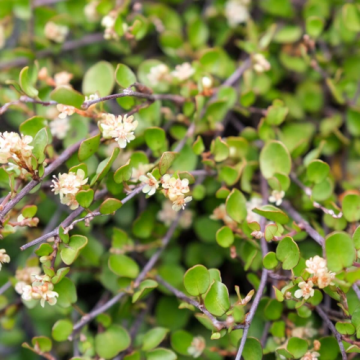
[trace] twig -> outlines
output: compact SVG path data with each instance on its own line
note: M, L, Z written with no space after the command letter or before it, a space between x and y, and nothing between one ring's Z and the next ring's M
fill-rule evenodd
M240 360L244 349L250 326L259 304L265 288L267 282L268 274L268 270L264 268L262 272L261 278L257 293L252 304L249 312L246 318L246 323L237 354L235 360ZM260 181L262 196L263 204L267 204L268 194L267 183L263 176L260 174ZM261 241L262 256L264 257L268 252L268 248L267 243L263 236L260 241ZM266 219L262 216L260 223L261 231L264 232L266 224Z
M181 214L181 210L177 217L173 222L169 228L165 236L162 240L162 247L160 248L154 253L136 279L134 283L133 287L129 286L122 292L116 295L111 299L101 306L82 317L80 321L75 324L73 328L73 333L69 337L70 342L76 333L84 326L98 315L104 312L110 308L114 305L123 297L130 291L137 287L147 274L153 267L168 244L178 224Z
M359 287L355 284L354 285L353 283L352 288L357 296L360 301L360 291Z
M220 321L215 318L204 306L194 299L190 298L180 291L172 286L159 276L156 276L156 280L165 287L179 299L195 307L200 310L203 314L205 314L212 323L217 330L218 331L225 328L229 328L230 326L225 322L227 321ZM231 326L232 329L242 329L246 326L242 324L237 324L239 325Z
M337 331L335 327L328 317L326 313L324 311L320 306L316 306L315 308L319 315L327 325L330 329L335 337L337 339L340 350L342 357L343 360L347 360L347 356L345 351L344 346L342 342L342 338L341 334Z
M10 281L7 282L3 285L0 287L0 295L1 295L5 292L10 288L11 288L12 285Z

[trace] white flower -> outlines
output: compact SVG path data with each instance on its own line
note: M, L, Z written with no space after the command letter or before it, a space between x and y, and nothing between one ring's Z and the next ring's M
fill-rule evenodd
M99 15L97 11L97 7L99 3L98 1L91 1L91 2L87 4L84 8L84 13L88 21L93 22L95 22L99 19Z
M125 148L131 141L135 139L134 131L138 125L138 121L133 121L135 117L131 116L127 117L126 113L123 117L121 115L117 116L110 114L103 114L103 120L99 121L99 126L102 132L104 138L114 138L118 143L121 148Z
M61 203L67 205L73 210L77 208L79 204L76 200L75 195L80 191L81 187L87 183L88 178L85 179L85 173L82 169L78 169L76 175L74 172L59 174L57 179L54 175L55 180L52 179L53 185L51 185L52 189L56 195L59 194Z
M103 18L101 22L101 25L106 28L112 28L115 24L115 18L111 15L107 15L104 17Z
M5 132L0 134L0 163L6 164L11 157L17 162L26 161L31 157L33 146L28 145L34 140L31 136L25 135L20 135L14 132Z
M177 65L172 73L173 77L177 78L179 81L183 81L186 80L192 76L195 72L194 68L190 65L191 64L187 62L180 65Z
M310 280L306 281L308 282L300 282L298 285L300 289L296 290L294 295L295 295L296 298L300 298L302 297L306 300L313 296L314 296L313 282Z
M70 128L69 120L66 116L66 118L58 118L50 122L50 130L52 135L59 139L64 139L66 136Z
M166 184L167 188L167 195L171 201L175 201L178 196L182 196L190 191L189 186L189 180L187 179L182 179L171 177L168 184Z
M92 94L88 96L85 96L85 102L97 100L99 99L99 95L95 93L96 94Z
M159 182L158 181L151 173L147 173L147 175L141 175L139 179L141 182L145 184L145 185L142 190L143 193L147 193L149 196L154 195L159 186Z
M20 281L16 283L15 287L15 291L19 294L23 294L25 286L29 286L28 285L26 282Z
M152 85L156 85L160 82L165 80L165 81L170 79L169 72L169 68L164 64L160 64L150 68L150 72L147 76L147 77L152 84Z
M193 197L189 196L185 198L182 194L182 196L178 196L173 202L172 210L178 211L181 209L185 210L186 204L192 200L192 198Z
M262 54L255 54L253 57L253 63L254 61L253 67L256 72L260 73L265 72L271 69L271 65L270 64Z
M41 268L37 266L33 266L35 267L27 267L23 269L20 269L16 270L15 278L20 282L24 282L27 284L31 284L32 280L32 276L39 275L41 272Z
M268 198L269 202L274 203L278 206L281 205L284 195L285 197L285 193L286 192L282 191L273 190L270 197Z
M51 40L55 42L60 43L64 42L65 39L69 31L68 27L60 25L57 25L56 23L49 21L51 22L46 23L44 31L46 37Z
M248 1L246 0L228 0L225 6L225 15L228 21L230 27L235 27L239 24L246 22L249 18Z
M316 277L316 283L319 288L322 289L330 285L334 285L333 281L335 278L335 273L327 271L323 272L319 272Z
M246 202L247 216L247 222L259 222L261 217L260 215L253 212L252 210L262 205L262 199L258 197L253 197L248 201Z
M61 104L57 104L57 110L61 113L57 116L60 118L65 118L74 114L75 110L76 109L72 106L65 105Z
M73 73L72 75L71 73L64 71L57 73L54 75L54 79L56 84L56 86L68 86L70 82L70 81L73 77Z
M146 174L153 166L153 164L145 164L139 163L137 168L132 168L132 174L130 180L132 182L137 182L139 181L141 176Z
M0 49L2 49L5 45L6 42L5 31L4 27L1 24L0 26Z
M159 221L163 222L166 226L170 226L170 225L177 217L177 213L172 207L172 203L167 200L162 203L162 209L158 212L157 217ZM188 210L184 210L180 218L179 223L180 226L185 229L189 228L191 225L193 217L192 211Z
M6 250L4 249L0 249L0 269L1 271L2 263L8 263L10 262L10 258L8 254L6 254Z
M53 291L54 287L49 277L45 275L41 276L37 275L34 282L30 285L25 285L22 290L22 296L23 300L28 301L34 299L39 300L42 307L45 305L45 301L49 303L49 305L55 305L57 301L57 297L59 296L57 292Z
M305 355L299 360L317 360L320 355L318 352L312 351L314 352L309 351L305 353Z
M212 88L213 82L211 78L206 76L201 79L201 82L204 89L208 89Z
M117 15L116 12L112 12L102 18L101 25L106 28L105 29L104 34L104 38L108 40L111 39L115 39L115 40L119 39L119 37L114 28L116 20Z
M311 274L318 274L316 273L327 271L327 263L325 259L317 255L307 260L306 261L306 271Z
M206 345L205 339L203 337L199 336L198 337L194 337L190 347L187 350L188 354L192 356L193 358L197 358L201 356L201 355L205 349Z

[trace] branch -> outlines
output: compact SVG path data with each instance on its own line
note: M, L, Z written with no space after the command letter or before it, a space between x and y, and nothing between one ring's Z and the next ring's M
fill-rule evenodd
M337 331L335 327L328 317L326 313L324 311L320 306L316 306L315 308L319 315L327 325L330 329L335 337L337 339L340 350L342 357L343 360L347 360L347 356L345 351L344 346L342 342L342 338L341 334Z
M267 282L268 274L268 270L264 268L262 272L260 283L256 295L252 304L249 312L246 318L246 323L237 354L235 360L240 360L244 349L250 326L259 304L265 288ZM260 183L262 195L263 204L265 205L267 203L268 195L267 183L263 176L260 173ZM263 236L260 241L261 241L262 256L264 257L268 252L268 248L267 243ZM266 219L262 216L260 223L261 230L264 234L266 223Z
M79 330L93 319L98 315L106 311L114 305L123 297L129 292L136 288L146 276L148 272L152 269L155 264L170 241L177 226L181 215L182 211L180 211L177 217L173 222L169 228L165 236L162 240L162 247L157 250L152 256L136 279L133 287L129 286L122 292L116 295L111 299L99 307L82 317L80 321L75 324L73 328L73 333L69 336L69 340L72 341L73 337Z
M355 284L354 285L353 283L352 288L356 294L359 300L360 300L360 291L359 287Z
M192 305L198 309L209 318L209 319L217 330L218 331L225 328L229 328L228 324L224 321L220 321L215 318L204 306L194 299L190 298L180 291L172 286L159 276L156 276L156 280L165 287L179 299L191 305ZM238 325L232 326L231 325L231 329L242 329L246 326L245 325L239 324Z

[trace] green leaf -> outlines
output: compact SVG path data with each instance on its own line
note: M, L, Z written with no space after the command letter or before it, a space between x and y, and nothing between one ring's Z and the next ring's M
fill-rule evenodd
M114 85L115 81L114 74L114 69L112 65L108 62L104 61L100 61L88 69L83 78L82 87L82 92L88 95L97 93L101 97L107 96L112 92Z
M96 173L97 175L92 178L91 182L91 186L95 184L96 182L100 182L107 174L110 170L112 165L117 157L120 151L120 150L117 146L113 151L111 156L102 161L98 166Z
M349 234L342 232L333 232L326 237L325 246L327 262L329 270L336 272L340 271L344 268L350 267L353 263L355 259L356 255L354 244Z
M274 286L273 285L274 294L275 292L275 297L277 301L282 302L284 301L284 296L282 292L277 288Z
M234 240L234 235L232 231L229 227L225 226L223 227L217 231L216 236L216 240L219 245L225 248L227 248L231 246L233 244Z
M264 309L264 314L267 320L271 320L272 321L280 319L281 316L283 311L283 304L277 300L275 299L269 299Z
M95 336L95 350L97 354L101 357L105 359L111 359L115 357L118 353L125 350L129 347L131 343L131 339L126 329L119 325L111 325L105 332L99 333Z
M290 338L287 345L287 349L295 358L299 358L303 356L307 351L308 347L308 345L307 341L300 338L295 337L291 337L293 338Z
M159 163L159 170L161 175L164 175L168 170L171 166L174 160L178 157L179 153L173 152L164 152L161 157Z
M266 218L270 220L281 224L285 224L289 222L289 218L288 215L281 210L276 207L272 205L265 205L260 208L256 208L252 210L253 212L265 217Z
M75 261L78 256L80 251L87 245L88 241L87 237L80 235L72 235L68 244L62 249L60 253L62 261L67 265L71 264Z
M37 210L37 206L35 205L28 205L24 207L21 212L25 219L26 218L33 218L36 214Z
M44 243L39 246L39 247L35 252L37 256L41 257L42 256L47 256L51 254L54 250L52 246L51 245L47 243Z
M64 320L60 320L55 323L52 329L52 335L53 339L60 342L63 341L67 340L68 336L72 333L73 329L73 326L71 321L67 319L62 319Z
M136 82L136 77L132 70L127 66L123 64L118 64L115 73L116 82L122 87L124 88L128 88L129 87Z
M283 101L279 100L274 100L273 105L268 108L267 111L266 117L266 121L269 125L276 126L280 125L285 119L285 118L288 113L288 108L284 106L284 105Z
M197 48L200 47L206 43L209 36L209 31L207 26L205 22L201 21L203 20L199 18L194 18L192 22L189 25L187 29L189 40L190 43L193 48Z
M171 334L171 345L174 350L178 353L185 356L189 356L188 349L190 347L193 340L193 335L186 331L182 330L179 330Z
M116 171L114 174L114 181L117 183L122 183L123 181L127 181L131 178L132 172L132 167L131 162L129 159L125 164L118 169Z
M80 93L71 88L64 86L60 86L51 92L50 97L51 99L56 101L60 104L76 107L74 108L80 108L83 103L85 99L85 97Z
M100 206L100 213L103 214L111 214L121 208L122 204L120 200L113 198L107 198Z
M94 196L94 190L90 189L86 190L80 190L75 196L76 199L82 208L88 208L91 204L93 202Z
M343 214L346 220L350 222L355 222L360 220L360 195L356 194L353 194L349 193L351 194L347 194L343 197L342 204L342 208Z
M45 118L39 116L35 116L28 119L20 125L19 129L21 134L26 135L32 136L34 138L39 131L47 126L47 122Z
M343 6L342 9L343 23L346 28L350 30L355 32L359 32L360 30L360 16L358 8L356 4L352 4L348 3Z
M205 306L209 312L215 316L222 316L225 312L229 310L230 304L229 295L227 287L222 283L218 281L214 281L206 295L205 302Z
M227 159L229 155L229 148L228 144L219 137L216 138L216 139L212 141L211 146L211 152L214 156L214 160L217 162L221 162Z
M198 155L199 155L204 152L205 148L203 141L201 136L198 136L196 140L192 146L192 148L195 154Z
M246 204L246 200L244 196L239 190L235 189L233 189L231 193L228 196L226 200L226 211L229 216L235 221L239 223L246 219L247 213Z
M161 149L165 146L166 142L166 135L164 130L160 128L156 127L150 127L145 130L145 141L147 145L152 151L156 151Z
M306 30L307 34L314 38L316 38L322 33L324 26L324 20L321 18L317 16L311 16L306 19Z
M78 152L78 157L79 161L83 161L87 159L93 155L98 150L100 143L101 135L100 133L96 135L81 142Z
M115 274L122 277L132 278L133 279L137 277L139 273L139 267L137 263L131 258L125 255L116 255L112 254L109 258L108 264L111 271Z
M32 337L32 345L37 348L41 350L39 351L46 352L50 352L52 348L52 341L48 337L42 336Z
M155 349L146 353L146 359L149 360L176 360L177 358L176 354L172 351L168 349L162 348L158 348L156 349Z
M198 296L205 293L208 289L210 285L210 276L207 268L201 265L196 265L189 269L185 274L183 279L185 288L188 293L193 296Z
M340 334L347 335L352 335L355 333L355 329L354 325L348 322L343 322L338 321L335 325L336 329Z
M355 231L353 235L353 240L355 248L358 250L360 249L360 226L358 226Z
M360 310L358 307L353 313L351 319L352 324L355 326L356 332L356 337L359 338L360 338Z
M162 343L169 331L169 329L161 327L155 327L147 332L143 337L142 341L142 345L141 349L144 351L148 351L153 349Z
M149 279L148 279L141 282L137 290L134 294L132 298L132 302L134 303L137 301L142 299L154 289L158 287L158 283L156 281Z
M65 267L57 270L56 274L51 280L53 284L56 284L60 282L66 275L70 270L70 267Z
M32 153L36 158L39 164L43 163L45 159L45 149L48 144L48 134L46 128L42 128L36 135L31 144L34 148L33 147Z
M248 337L245 344L243 352L243 356L244 360L260 360L262 359L263 355L262 347L259 340L255 338L251 337Z
M356 108L348 108L346 115L346 123L350 134L354 136L360 136L360 111Z
M328 175L330 171L330 168L328 164L320 160L313 160L308 166L306 171L309 181L314 182L312 183L318 184L325 180L325 179Z
M20 72L19 77L19 83L22 90L23 90L25 94L32 98L36 98L38 95L38 90L34 88L29 72L29 68L28 66L23 68Z
M277 141L269 141L263 148L260 154L260 168L262 173L265 178L270 178L276 173L280 173L288 175L291 170L291 158L289 153L285 146L281 142Z
M54 291L58 293L59 295L57 302L58 305L62 307L67 308L77 301L77 296L75 284L68 278L65 277L58 283L54 285Z
M276 255L278 259L278 260L282 262L282 267L284 270L288 270L292 269L299 263L300 257L300 253L299 248L295 241L290 237L286 237L280 241L277 247L276 251Z
M263 259L263 264L265 268L269 270L273 269L278 265L278 261L274 252L268 252Z

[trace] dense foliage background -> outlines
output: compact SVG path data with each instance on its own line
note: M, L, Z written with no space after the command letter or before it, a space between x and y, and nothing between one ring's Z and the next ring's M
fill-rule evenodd
M360 81L359 62L360 2L332 0L225 0L203 1L171 0L156 1L104 0L0 0L0 180L1 191L0 220L0 358L10 360L25 359L90 359L165 360L199 358L209 360L232 359L277 359L330 360L359 358L360 348L360 231L357 227L360 219Z

